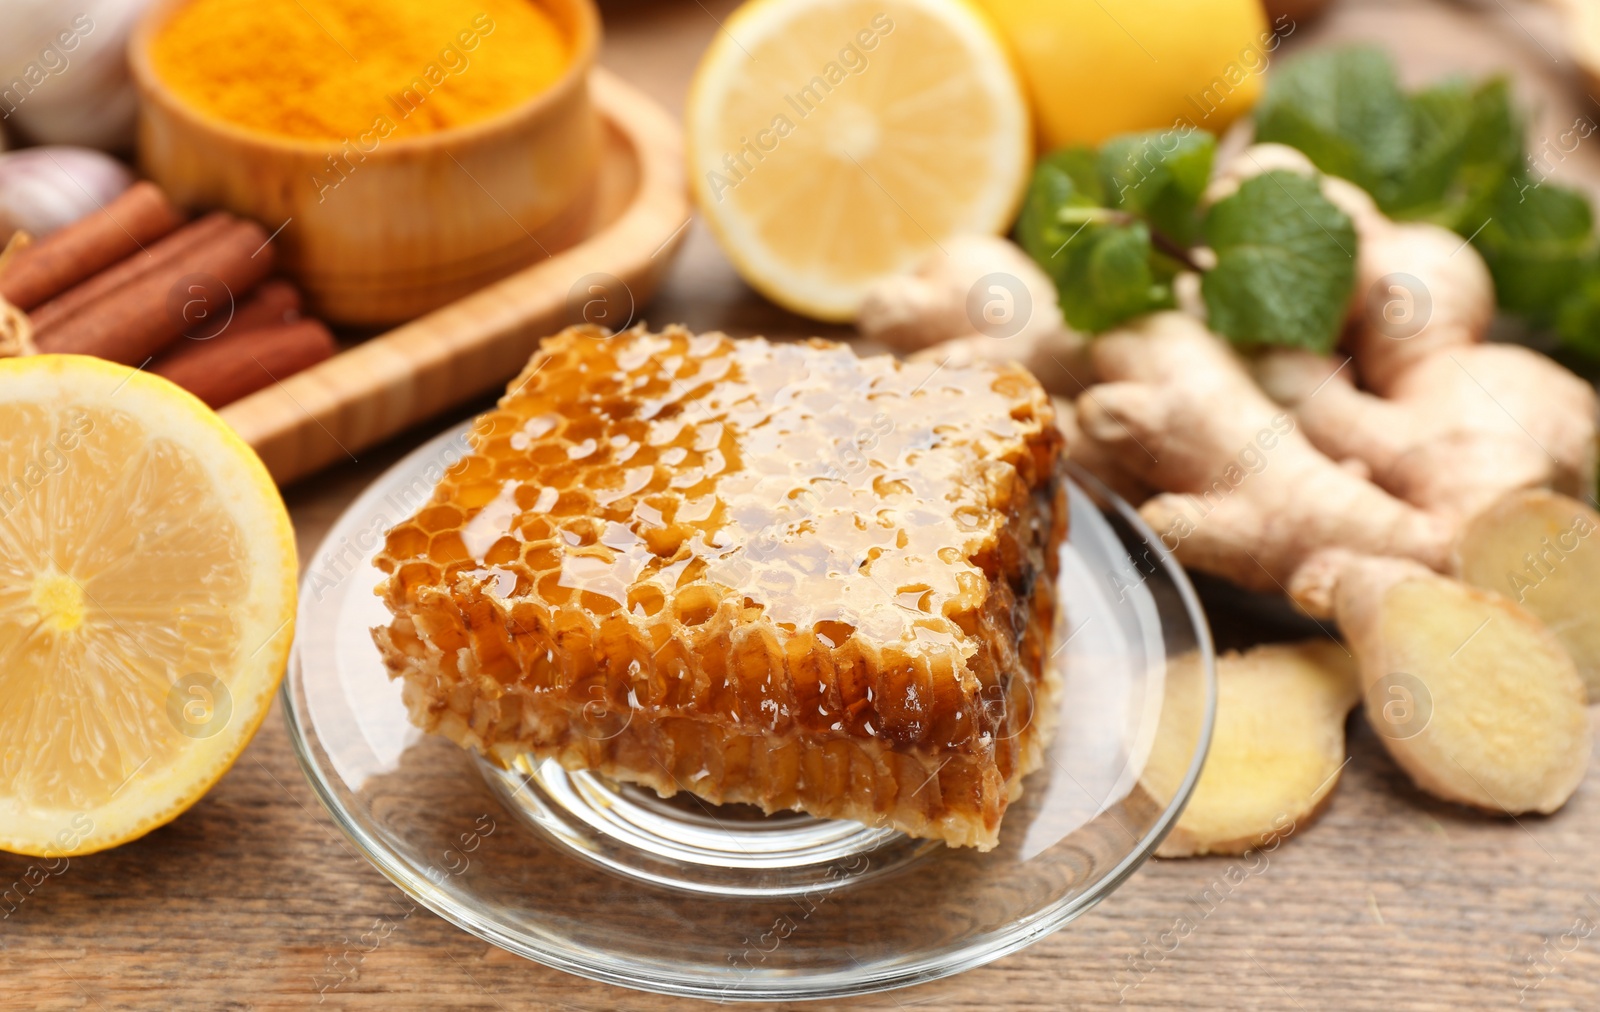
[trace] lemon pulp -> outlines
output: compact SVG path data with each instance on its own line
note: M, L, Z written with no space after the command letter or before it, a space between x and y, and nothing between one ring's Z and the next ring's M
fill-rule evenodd
M691 175L700 209L742 275L776 302L820 318L848 320L874 281L906 270L948 237L969 232L997 233L1009 225L1031 166L1030 124L1025 99L1004 49L982 13L962 0L756 0L737 11L709 50L692 86L687 115Z

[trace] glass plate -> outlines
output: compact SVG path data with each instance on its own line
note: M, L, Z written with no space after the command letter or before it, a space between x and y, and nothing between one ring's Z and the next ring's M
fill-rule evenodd
M789 813L769 817L745 806L710 806L689 795L663 800L650 791L532 761L505 772L412 727L367 631L389 619L373 590L381 574L369 563L386 530L424 502L444 469L467 452L465 423L415 450L365 491L333 526L303 580L296 641L284 692L290 734L307 777L338 824L377 868L419 903L482 939L552 967L625 987L716 1000L777 1000L849 996L925 982L981 965L1037 941L1101 901L1151 854L1189 798L1209 741L1215 691L1209 628L1187 579L1130 507L1080 471L1070 470L1070 538L1062 548L1055 653L1064 680L1056 732L1044 767L1026 778L1024 795L1005 814L998 848L986 854L907 838L895 831ZM1170 796L1139 781L1164 711L1163 733L1194 744L1186 775ZM1199 680L1169 677L1169 657L1199 654ZM615 733L626 714L588 714L595 735Z

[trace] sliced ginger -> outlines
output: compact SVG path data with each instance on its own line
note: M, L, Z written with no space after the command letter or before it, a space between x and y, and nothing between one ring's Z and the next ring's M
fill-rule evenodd
M1270 645L1222 655L1217 662L1218 697L1212 740L1199 781L1178 822L1156 852L1161 858L1243 853L1303 829L1328 803L1346 758L1344 728L1347 715L1360 699L1352 660L1340 645L1329 640ZM1197 708L1204 705L1204 694L1192 690L1199 677L1199 663L1190 655L1174 663L1162 727L1141 780L1156 797L1172 796L1187 769L1193 738L1177 729L1198 727Z
M1500 813L1553 812L1567 801L1587 770L1592 738L1584 686L1572 661L1556 638L1532 615L1505 597L1450 579L1403 560L1367 558L1346 563L1334 602L1339 623L1360 664L1368 720L1383 738L1392 756L1420 788L1440 798Z
M1592 700L1600 699L1600 513L1581 502L1545 490L1530 490L1510 495L1471 520L1463 529L1459 550L1459 574L1467 583L1494 591L1514 601L1545 623L1571 656Z

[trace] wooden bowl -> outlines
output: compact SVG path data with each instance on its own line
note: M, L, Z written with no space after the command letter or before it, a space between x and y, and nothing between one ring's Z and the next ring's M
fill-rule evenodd
M162 0L145 13L130 42L129 59L142 100L138 135L140 168L179 203L190 208L224 208L275 230L280 265L304 288L310 313L339 324L370 326L398 323L443 306L577 242L588 221L600 149L599 124L590 100L589 77L598 46L599 19L592 0L535 0L567 34L572 52L570 65L553 85L512 109L480 122L427 135L385 139L372 135L331 142L273 136L222 121L187 104L157 74L150 54L153 41L171 16L189 0Z

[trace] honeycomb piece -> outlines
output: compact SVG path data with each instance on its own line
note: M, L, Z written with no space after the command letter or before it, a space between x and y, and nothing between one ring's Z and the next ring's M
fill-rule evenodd
M373 633L415 723L507 766L525 754L675 793L884 825L954 844L993 848L1004 811L1042 755L1055 686L1045 661L1053 619L1055 550L1065 532L1065 502L1055 475L1061 440L1047 395L1021 368L980 364L940 367L872 357L823 341L789 344L639 328L610 337L593 328L572 328L548 340L495 408L474 423L470 453L450 469L420 512L391 530L376 563L388 577L378 590L395 618Z

